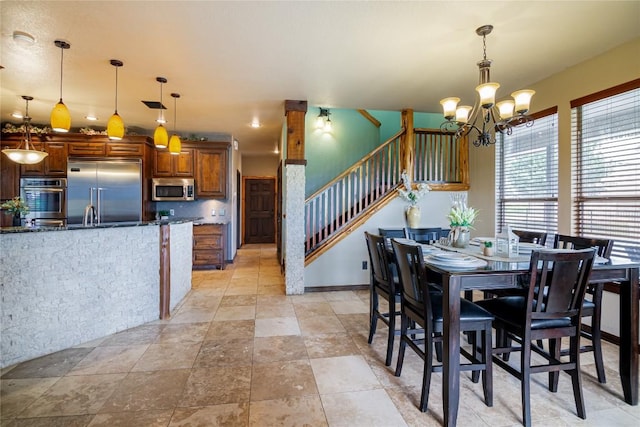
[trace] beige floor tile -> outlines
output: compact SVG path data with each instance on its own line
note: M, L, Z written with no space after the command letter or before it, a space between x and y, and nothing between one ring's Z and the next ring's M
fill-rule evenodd
M312 370L308 360L295 360L290 361L260 364L253 364L251 391L251 401L269 400L296 396L317 395L318 391Z
M181 398L183 390L191 371L187 369L179 369L177 370L167 370L151 372L132 372L119 382L118 386L98 412L105 413L170 409L174 408Z
M377 427L408 426L403 418L383 388L378 390L371 390L331 394L322 394L321 397L329 425L333 427L346 427L363 426Z
M348 314L369 313L369 306L360 300L358 299L356 300L342 300L328 301L335 314Z
M342 333L337 334L329 334L306 336L304 338L304 343L306 347L309 358L321 358L352 355L359 354L359 351L348 334Z
M308 357L302 336L291 335L289 336L259 337L254 339L253 363L268 363L281 361L307 359Z
M282 303L260 304L256 305L256 319L268 318L283 317L294 317L296 316L294 308L292 304L287 302Z
M193 365L196 368L206 368L228 366L250 366L252 362L253 350L253 339L249 338L232 338L234 339L214 340L210 340L204 341Z
M169 427L215 426L218 427L241 427L249 425L249 403L233 403L210 406L202 406L190 408L176 408L170 423Z
M173 344L180 343L189 344L200 343L206 335L210 325L208 322L203 322L199 323L168 324L159 335L154 344Z
M362 356L356 355L354 356L346 356L312 359L310 361L320 394L336 393L365 390L377 389L382 387L370 367Z
M220 306L246 306L255 305L257 302L257 295L228 295L223 297Z
M230 340L240 338L253 338L255 333L255 320L229 320L227 321L215 321L211 322L207 333L204 340L216 340L218 341L228 339Z
M188 380L181 400L177 406L181 407L208 406L230 403L236 403L249 402L251 382L251 366L230 366L226 367L204 368L197 368L192 370Z
M289 335L300 335L300 328L296 317L281 317L277 318L255 319L255 337L263 337Z
M94 415L77 415L73 416L42 417L32 418L22 418L9 421L6 425L6 427L86 427L94 417Z
M154 342L162 331L165 325L144 325L142 326L126 330L113 335L108 339L105 340L99 345L104 346L124 346L131 345L150 344Z
M250 414L249 425L253 427L287 427L308 426L319 427L328 426L320 398L319 396L303 396L301 397L291 397L272 400L256 401L252 401L250 405Z
M171 315L170 323L174 324L183 323L197 323L210 322L214 317L216 310L206 309L199 309L186 307L183 311L183 308L176 313Z
M299 322L301 333L304 335L310 335L334 333L345 333L346 331L339 319L334 315L327 315L325 316L319 316L303 318L299 318Z
M60 377L64 375L77 365L80 361L93 351L93 348L72 348L27 361L16 366L12 369L2 375L2 379L33 378Z
M60 379L55 377L53 378L37 378L15 379L7 379L0 380L0 419L8 419L16 416L37 399Z
M61 378L34 402L18 415L21 418L94 414L99 410L114 392L127 374L107 374L103 375L71 376Z
M167 426L171 418L173 412L172 408L167 410L154 410L146 411L122 412L99 414L95 416L88 427L125 427L134 426L157 427L163 427Z
M126 346L113 346L97 347L91 351L88 355L71 370L68 375L90 375L95 374L128 373L141 357L150 345L146 344L144 345Z
M255 305L246 305L242 306L221 306L217 311L215 315L213 320L217 321L236 320L246 320L255 319L255 315L256 309Z
M151 344L131 370L132 372L143 371L151 371L177 369L190 369L193 365L202 343L191 344L181 343L176 344Z
M298 302L294 298L294 309L296 310L296 314L299 319L303 319L312 317L323 316L330 316L335 314L331 306L327 301L303 302Z

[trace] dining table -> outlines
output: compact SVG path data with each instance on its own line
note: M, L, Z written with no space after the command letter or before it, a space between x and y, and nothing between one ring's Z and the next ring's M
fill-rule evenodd
M442 379L444 422L444 426L456 426L460 392L460 302L461 292L467 291L518 288L525 286L529 265L530 254L519 254L509 258L504 255L484 256L479 247L454 248L445 244L435 243L440 250L461 252L486 261L482 266L466 268L426 262L426 267L440 278L443 292L443 381ZM638 405L638 300L639 292L638 288L640 263L613 257L593 265L590 277L590 283L609 283L619 288L619 320L620 330L619 353L619 372L623 389L624 401L630 405Z

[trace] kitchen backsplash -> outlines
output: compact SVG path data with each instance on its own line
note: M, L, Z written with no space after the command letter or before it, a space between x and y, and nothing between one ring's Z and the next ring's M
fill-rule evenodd
M199 200L187 202L155 202L155 211L165 210L170 211L172 208L174 211L174 217L203 217L205 222L230 222L232 213L230 203L224 201L208 199L210 200Z

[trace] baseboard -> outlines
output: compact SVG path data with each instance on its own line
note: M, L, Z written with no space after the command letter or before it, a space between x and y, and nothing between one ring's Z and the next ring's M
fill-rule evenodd
M307 287L305 288L305 292L324 292L347 291L354 291L369 290L369 284L365 284L363 285L357 285L335 286L329 286Z
M612 343L619 346L620 344L620 338L617 336L607 332L603 331L601 331L602 340ZM582 325L582 329L587 332L590 333L592 328L588 325ZM636 349L636 352L640 354L640 343Z

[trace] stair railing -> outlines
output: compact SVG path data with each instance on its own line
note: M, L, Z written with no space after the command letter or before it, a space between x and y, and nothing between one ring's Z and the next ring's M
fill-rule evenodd
M305 253L308 254L324 241L347 225L350 221L366 212L374 203L396 187L400 183L401 167L401 140L405 130L401 130L355 164L306 199L305 204L305 222L306 226L305 247Z

